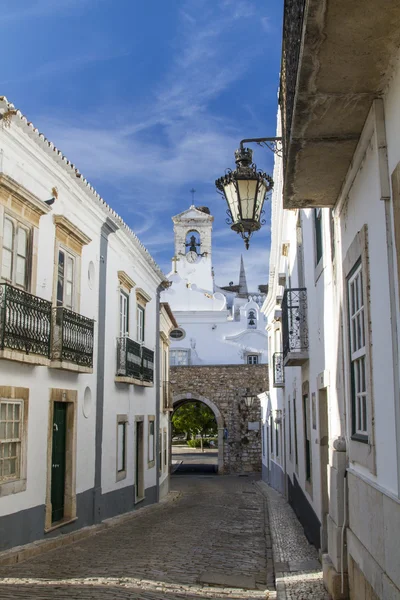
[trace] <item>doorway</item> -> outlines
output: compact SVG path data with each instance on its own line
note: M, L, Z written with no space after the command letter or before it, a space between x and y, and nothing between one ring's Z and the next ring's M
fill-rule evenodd
M66 461L66 435L67 413L67 403L63 402L54 402L53 421L52 452L51 487L51 503L52 507L51 520L52 523L58 522L64 518L65 498L65 483Z
M319 389L318 396L319 430L320 446L320 467L321 489L321 549L322 553L327 552L328 548L327 518L329 511L329 430L328 407L328 399L327 388Z
M144 429L144 425L143 420L136 420L135 423L135 502L141 501L144 497Z
M47 470L46 493L45 526L45 532L49 531L58 526L76 519L76 453L77 443L76 439L77 431L77 391L57 388L50 388L50 397L47 445Z

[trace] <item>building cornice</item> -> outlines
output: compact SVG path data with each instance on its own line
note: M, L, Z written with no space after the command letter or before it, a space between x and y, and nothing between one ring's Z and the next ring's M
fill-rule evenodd
M5 113L10 113L10 122L8 126L3 128L4 132L10 129L11 134L13 124L17 126L32 140L68 174L82 190L86 193L87 197L96 202L101 209L117 226L125 235L162 282L166 280L166 276L136 235L118 214L115 210L111 208L97 192L93 186L86 180L72 162L67 159L60 150L41 133L27 118L23 113L7 100L6 96L0 96L0 117Z

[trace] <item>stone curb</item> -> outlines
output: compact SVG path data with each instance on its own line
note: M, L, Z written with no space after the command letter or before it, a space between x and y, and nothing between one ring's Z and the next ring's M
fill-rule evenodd
M272 535L270 529L269 524L270 504L268 495L264 489L261 480L254 483L261 494L262 494L265 499L267 512L268 521L268 525L269 539L267 542L267 555L268 553L268 547L270 547L271 558L272 562L273 573L274 589L277 591L275 596L276 600L285 600L287 599L285 583L281 579L280 574L281 576L280 564L275 559L274 547L272 539Z
M16 564L61 547L66 546L101 533L112 527L132 519L153 507L174 502L182 495L181 492L171 491L167 496L157 503L154 503L139 509L133 510L123 514L105 520L99 524L85 527L77 531L66 534L61 533L56 537L48 539L39 540L23 546L18 546L0 553L0 566L8 566Z
M270 600L277 598L275 580L275 563L273 555L273 549L272 538L269 519L269 509L268 498L259 485L257 480L254 484L259 492L261 493L264 499L264 528L266 548L266 560L267 564L266 569L266 582L268 590L268 597Z

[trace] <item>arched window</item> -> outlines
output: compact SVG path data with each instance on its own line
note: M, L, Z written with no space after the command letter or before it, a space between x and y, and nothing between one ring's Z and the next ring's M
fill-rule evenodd
M257 328L257 318L256 311L252 309L252 310L249 311L247 316L248 328Z
M196 253L197 254L201 254L201 241L199 232L195 230L189 230L186 235L186 240L185 244L186 248L186 253L190 252L191 251Z

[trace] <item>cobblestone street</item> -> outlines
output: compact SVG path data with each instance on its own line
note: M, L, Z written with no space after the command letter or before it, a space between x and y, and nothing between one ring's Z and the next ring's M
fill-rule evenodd
M322 570L316 549L308 543L302 527L290 505L286 502L280 494L263 482L257 482L257 486L268 500L268 515L273 547L274 568L276 580L277 598L281 600L329 600L329 596L324 588Z
M0 568L0 600L20 598L33 599L116 599L170 600L181 598L199 599L203 598L260 599L268 598L267 585L267 554L265 530L265 498L258 490L251 477L220 477L213 475L209 476L173 476L171 488L181 493L175 501L168 501L135 512L131 516L91 537L44 554L16 565Z

